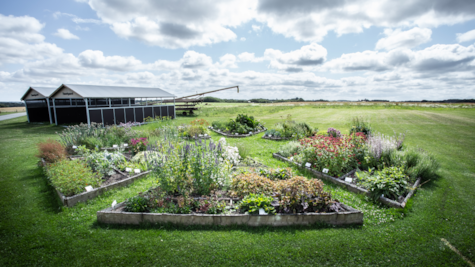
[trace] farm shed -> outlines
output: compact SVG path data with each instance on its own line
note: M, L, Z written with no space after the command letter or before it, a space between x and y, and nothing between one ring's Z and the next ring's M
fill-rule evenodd
M51 107L52 103L49 97L55 90L55 87L37 87L35 86L28 89L21 99L25 104L27 115L28 122L39 122L50 121L50 124L54 122L53 112L53 108Z
M51 93L50 99L53 111L52 115L55 119L56 124L87 122L89 124L93 122L109 125L130 122L142 122L148 117L168 117L175 118L175 103L163 103L163 99L175 99L175 96L159 88L127 87L87 85L63 84Z

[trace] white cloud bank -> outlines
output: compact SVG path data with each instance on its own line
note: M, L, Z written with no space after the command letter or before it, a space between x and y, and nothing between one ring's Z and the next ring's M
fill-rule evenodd
M475 29L464 33L457 33L457 40L459 43L473 41L471 40L475 40Z
M53 35L57 36L63 39L69 40L74 39L80 39L79 37L73 34L68 30L63 28L59 28Z

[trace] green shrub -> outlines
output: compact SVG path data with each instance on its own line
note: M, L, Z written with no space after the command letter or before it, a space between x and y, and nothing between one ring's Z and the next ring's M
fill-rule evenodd
M352 121L352 125L350 129L350 134L352 134L358 132L362 132L366 135L370 135L372 130L372 129L368 121L367 121L362 117L353 117Z
M146 212L150 211L149 199L145 196L139 196L141 195L127 199L125 203L124 211L129 212Z
M82 145L89 149L100 148L104 146L104 144L102 140L98 137L95 137L92 136L84 138L81 144Z
M290 157L294 155L295 153L299 153L299 152L301 148L300 142L296 141L292 141L288 143L279 148L279 154L285 157Z
M249 146L240 143L235 146L238 148L239 156L243 159L247 158L250 154L251 150Z
M293 176L292 170L291 168L287 168L267 169L261 168L257 170L257 171L259 175L263 176L272 180L284 180L291 179Z
M419 177L423 181L431 179L435 179L437 176L437 171L440 166L433 156L427 152L421 149L417 148L406 148L408 149L393 152L390 156L390 166L401 166L404 170L406 174L410 177L412 182L415 182Z
M365 188L369 190L371 197L374 201L378 201L379 197L383 195L387 198L394 200L398 200L398 197L404 195L407 190L407 178L402 167L389 167L384 169L381 171L377 171L372 175L370 176L371 170L365 174L358 171L356 174L359 180L358 183L360 184Z
M62 193L66 196L70 196L78 194L84 192L86 186L99 187L102 181L98 173L94 173L90 167L84 162L79 160L63 160L50 164L47 169L47 175L53 186Z
M271 214L275 214L275 208L270 204L273 200L273 198L269 196L265 196L264 194L255 195L257 194L250 194L243 198L243 200L239 203L239 207L240 211L244 213L247 212L250 214L259 214L259 210L262 208L266 213Z

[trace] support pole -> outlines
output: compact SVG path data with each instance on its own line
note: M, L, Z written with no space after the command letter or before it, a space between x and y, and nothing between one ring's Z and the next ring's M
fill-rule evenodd
M90 127L90 118L88 104L89 99L87 97L85 100L86 106L87 122L87 123Z
M54 114L55 120L55 124L58 125L58 120L56 111L55 102L55 98L53 98L53 104Z
M174 120L176 117L176 111L175 100L175 96L174 99L174 107L173 105L174 111Z
M27 119L28 123L30 123L29 114L27 105L27 101L25 101L25 107L27 115Z
M49 100L49 98L46 98L48 110L49 117L50 123L51 125L52 123L51 110Z

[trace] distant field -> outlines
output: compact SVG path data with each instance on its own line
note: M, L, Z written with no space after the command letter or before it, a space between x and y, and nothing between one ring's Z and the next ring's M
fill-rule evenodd
M440 103L418 102L341 102L335 101L329 102L287 102L265 103L219 103L221 102L206 103L199 105L202 108L225 107L260 106L315 106L334 107L338 107L342 106L351 107L363 106L370 107L405 107L438 108L475 108L475 103Z
M21 112L25 112L25 107L4 107L0 108L0 115L4 115L12 113Z

